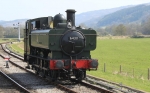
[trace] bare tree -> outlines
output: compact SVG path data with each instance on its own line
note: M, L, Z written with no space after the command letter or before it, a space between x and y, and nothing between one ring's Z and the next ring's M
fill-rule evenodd
M0 38L3 38L4 29L1 25L0 28Z
M141 28L143 29L141 29L143 34L146 35L150 35L150 17L142 26Z
M127 29L126 31L126 27L122 24L118 25L114 30L114 35L118 36L122 35L120 36L126 35Z

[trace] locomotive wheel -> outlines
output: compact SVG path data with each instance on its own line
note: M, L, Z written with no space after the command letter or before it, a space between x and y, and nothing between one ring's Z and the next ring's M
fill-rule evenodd
M56 73L56 71L52 70L50 70L50 76L53 82L57 80Z
M85 77L85 73L87 72L80 70L76 71L75 78L76 76L76 78L79 82L83 80Z
M35 74L38 75L39 75L39 71L36 67L35 69Z
M40 71L42 72L39 72L39 75L44 78L46 77L44 71Z

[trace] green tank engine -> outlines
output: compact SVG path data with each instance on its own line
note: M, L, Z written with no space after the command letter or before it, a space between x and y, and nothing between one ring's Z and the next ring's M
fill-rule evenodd
M28 62L28 67L32 66L31 67L37 74L41 74L43 77L48 76L53 79L70 79L74 75L76 79L81 80L85 78L86 76L86 70L95 69L97 69L98 65L98 60L94 59L91 59L90 50L95 50L96 46L96 37L97 35L95 30L91 29L84 29L81 27L76 27L75 24L75 10L71 9L70 9L66 11L67 15L67 19L61 14L60 13L54 16L55 17L48 16L50 17L44 17L28 20L27 19L24 35L24 61Z

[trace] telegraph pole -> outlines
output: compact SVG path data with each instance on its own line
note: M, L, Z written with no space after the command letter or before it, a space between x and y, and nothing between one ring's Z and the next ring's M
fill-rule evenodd
M18 29L18 40L20 43L20 25L18 21L18 24L13 24L14 28L14 29Z

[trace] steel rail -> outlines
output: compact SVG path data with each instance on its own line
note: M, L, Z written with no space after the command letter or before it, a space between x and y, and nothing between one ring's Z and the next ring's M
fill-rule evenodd
M89 87L98 90L99 92L102 92L102 93L114 93L108 90L104 89L94 86L87 83L82 82L82 85L90 87ZM66 90L67 92L69 92L69 93L78 93L66 87L65 87L63 85L52 82L49 82L52 83L57 86L57 88L60 88ZM1 44L3 50L12 56L20 59L20 60L23 60L23 58L21 58L10 53L10 52L6 51ZM27 70L27 72L29 72L30 73L30 71L14 63L14 62L12 62L10 59L9 62L12 63L14 65L24 70ZM4 58L1 54L0 56L2 56ZM32 73L32 72L31 72Z
M121 91L125 93L128 93L133 91L139 93L146 93L144 91L135 89L127 86L122 85L112 82L99 78L89 75L86 76L94 79L99 80L103 82L107 82L107 83L115 85L119 87L121 87L121 88L121 89L117 88L116 88L113 86L106 85L102 84L98 84L98 85L102 85L104 87L108 88L109 90L112 89L110 90L115 89ZM18 59L23 60L23 58L19 58L21 57L23 56L18 55L20 56L20 57L14 55L9 52L5 50L4 51L13 56L18 58ZM122 89L123 88L125 88L129 91L126 91L122 90ZM4 49L3 46L2 48ZM1 46L2 46L2 45L1 44ZM17 55L17 54L16 53L16 55ZM107 92L106 91L106 93L107 93Z
M93 85L89 84L85 82L80 82L81 84L88 87L92 89L94 89L103 93L114 93L112 91L105 89L103 89L99 87L97 87Z
M10 77L1 70L0 71L1 76L2 75L14 84L23 92L28 93L30 93L30 91L21 85Z
M49 83L54 85L58 88L68 92L69 93L78 93L62 85L58 84L54 82L52 82L47 79L46 79ZM9 60L9 62L17 67L21 68L19 69L25 70L25 71L30 73L34 75L36 74L34 73L32 72L23 67L22 67L19 65L14 63L13 61ZM20 60L24 60L22 59L21 59L18 57L14 55L13 55L5 50L4 49L2 45L1 44L2 49L6 52L10 54L10 55L20 59ZM1 57L4 58L4 56L0 54ZM40 75L39 77L41 78ZM36 75L36 76L37 76L38 75ZM42 77L42 79L43 79L43 78Z
M100 81L105 82L109 84L116 85L117 87L121 87L119 88L114 87L116 86L112 86L101 83L96 82L96 84L102 85L106 86L111 89L115 89L123 92L126 93L134 92L139 93L145 93L145 91L139 90L126 86L112 82L106 80L96 77L92 76L88 74L87 77L94 79L98 81ZM125 88L127 90L129 91L126 91L122 89Z

